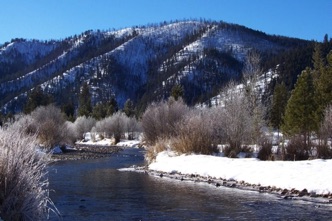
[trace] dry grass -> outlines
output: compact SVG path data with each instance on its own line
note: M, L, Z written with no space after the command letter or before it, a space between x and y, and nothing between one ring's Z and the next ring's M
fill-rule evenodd
M155 144L155 145L147 147L146 149L145 158L148 164L152 163L156 158L157 154L161 152L168 149L169 144L169 140L167 140L159 139Z
M24 132L11 128L4 130L0 128L0 215L3 220L46 220L49 213L51 211L58 213L54 205L49 197L48 181L46 177L46 170L48 155L36 153L36 136L26 136Z
M177 127L177 131L178 135L172 138L172 147L176 152L181 153L188 153L207 154L211 154L217 151L216 143L214 143L214 136L213 131L211 127L211 123L208 118L210 116L199 112L194 112L186 117L184 120L179 123Z

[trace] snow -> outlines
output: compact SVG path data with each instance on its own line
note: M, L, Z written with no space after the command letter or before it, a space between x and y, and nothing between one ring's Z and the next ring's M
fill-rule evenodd
M175 172L183 174L193 174L208 177L220 178L230 180L244 181L251 184L259 184L263 186L274 186L278 188L294 189L301 190L306 189L310 192L314 192L317 194L327 194L332 192L332 175L331 171L332 165L332 160L289 161L261 161L255 158L235 159L217 156L197 155L181 155L177 156L174 152L167 152L165 151L158 154L156 161L149 165L149 169L152 170L168 173Z
M125 147L138 148L140 143L142 142L138 140L121 140L120 142L116 144L118 146Z

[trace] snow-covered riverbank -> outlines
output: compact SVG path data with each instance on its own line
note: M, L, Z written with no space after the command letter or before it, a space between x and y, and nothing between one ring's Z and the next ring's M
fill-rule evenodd
M165 173L197 175L201 177L208 177L225 180L233 180L243 183L247 183L262 187L271 187L290 190L295 189L300 191L307 190L309 195L323 195L331 197L332 189L332 160L322 160L298 161L294 162L286 161L262 161L252 158L232 159L224 157L201 155L184 155L176 156L174 153L165 151L158 154L156 161L152 163L148 166L149 170L158 171Z

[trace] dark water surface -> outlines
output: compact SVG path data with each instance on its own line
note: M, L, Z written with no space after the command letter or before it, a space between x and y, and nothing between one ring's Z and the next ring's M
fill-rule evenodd
M116 169L129 167L133 165L142 165L144 161L142 151L135 149L127 149L109 158L91 160L59 162L50 166L49 171L50 188L55 191L51 193L51 197L61 214L61 220L332 220L332 205L317 204L295 200L284 200L272 195L221 187L218 188L207 184L200 184L192 182L183 182L165 178L153 177L143 173L129 172L121 172ZM52 216L51 220L58 220Z

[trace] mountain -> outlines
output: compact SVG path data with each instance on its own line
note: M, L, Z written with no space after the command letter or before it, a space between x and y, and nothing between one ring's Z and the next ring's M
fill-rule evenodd
M184 89L184 98L187 103L193 105L208 99L218 93L221 87L231 79L240 80L244 62L249 51L259 52L265 61L292 49L305 46L309 43L303 40L278 36L273 36L238 25L221 22L198 20L185 20L144 26L127 28L119 30L95 31L89 31L61 40L42 41L36 40L14 39L9 43L2 45L0 49L0 107L4 113L21 111L26 102L27 95L33 88L40 86L45 93L51 94L57 104L62 105L70 103L77 107L79 90L85 81L89 84L92 97L92 105L115 98L121 108L128 98L141 108L150 102L168 97L173 86L180 83Z

